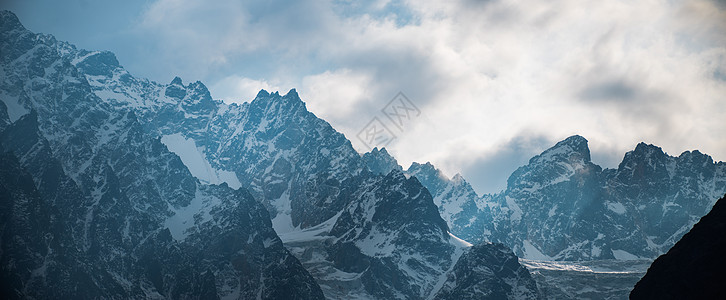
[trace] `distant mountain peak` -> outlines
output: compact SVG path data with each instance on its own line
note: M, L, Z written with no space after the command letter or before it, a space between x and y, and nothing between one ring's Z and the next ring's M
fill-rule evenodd
M679 159L685 159L693 161L700 161L704 164L710 164L714 163L713 158L709 155L703 153L698 150L695 150L691 151L685 151L679 155Z
M385 148L375 148L369 152L363 154L361 157L370 171L376 174L384 175L388 174L391 170L395 170L402 171L402 167L398 164L397 160L392 156L391 156Z
M178 85L184 87L182 79L178 76L175 76L171 82L170 81L170 85Z
M181 78L177 77L175 77L170 84L166 89L164 94L168 97L175 98L180 100L184 98L186 98L185 97L187 93L186 89L183 84Z
M299 95L296 90L297 89L293 88L289 90L288 93L283 96L284 97L288 97L293 98L300 99Z
M291 106L296 107L300 106L306 109L307 111L305 102L300 98L296 90L293 88L283 95L281 95L279 91L277 91L270 93L264 89L260 90L255 98L252 102L262 106L268 106L278 102L285 103L287 104L283 106L293 105Z
M385 147L381 147L380 150L378 147L374 147L371 151L371 153L376 154L383 154L387 155L389 154Z
M637 153L654 154L664 154L662 148L651 144L647 144L644 142L640 142L636 147L633 152Z
M553 148L569 147L573 151L585 154L587 155L589 161L589 153L588 140L583 137L579 135L574 135L569 137L564 140L557 143Z
M534 157L530 160L530 164L543 161L560 160L571 160L574 155L578 156L583 159L584 162L590 162L591 158L587 140L583 137L579 135L573 135L559 142L539 155Z
M438 177L448 181L450 179L445 175L444 175L442 171L436 168L431 162L427 162L423 164L415 162L413 162L410 167L406 171L407 174L418 176L425 176Z
M255 98L250 102L247 105L251 119L257 122L267 118L270 125L275 124L277 130L288 130L287 133L295 135L290 137L297 141L302 135L292 133L293 128L285 129L284 127L288 125L296 127L295 131L301 130L299 122L303 122L309 126L321 126L326 132L337 133L328 123L320 119L307 109L305 102L301 99L295 91L290 91L282 97L278 91L271 93L265 90L260 90Z
M621 169L627 166L631 168L636 165L639 165L645 163L653 166L665 164L668 157L667 156L660 147L651 144L647 144L643 142L640 142L635 149L626 153L623 159L618 168Z
M16 15L10 11L6 10L2 10L0 13L0 31L4 32L9 31L14 29L18 29L25 30L25 28L20 21Z
M576 144L580 144L585 143L585 145L588 141L587 139L580 135L576 135L578 134L570 136L569 137L562 141L561 142L565 143Z
M291 104L295 106L296 107L300 106L306 110L307 112L306 104L299 96L295 88L291 88L285 95L281 96L280 95L278 91L276 91L274 95L275 95L286 102Z
M465 181L464 177L459 173L457 173L450 179L454 182L457 183Z
M255 99L259 98L268 97L270 96L270 93L264 89L261 89L256 96Z
M437 170L434 165L429 162L423 163L423 164L416 162L412 162L412 163L408 169L410 173L413 169L414 170L422 172L438 172L438 168Z

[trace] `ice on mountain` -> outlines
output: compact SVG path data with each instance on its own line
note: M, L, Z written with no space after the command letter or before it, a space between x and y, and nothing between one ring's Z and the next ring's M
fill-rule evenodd
M448 232L448 233L451 238L451 243L457 247L465 248L466 247L470 247L474 245L456 236L450 232Z
M293 226L291 214L292 214L291 201L289 196L289 192L285 191L281 196L271 202L273 207L275 208L276 214L272 221L272 225L278 235L288 234L289 233L300 230L300 228L296 226Z
M522 242L524 258L525 256L527 259L538 260L549 261L553 260L553 258L549 256L544 254L535 246L528 240L523 240Z
M207 159L203 149L198 148L194 140L186 137L179 133L168 135L162 136L161 141L172 152L178 155L184 164L189 170L192 175L204 183L213 184L220 184L226 182L232 189L239 189L241 184L235 173L230 171L220 170L212 167Z
M622 203L616 202L606 202L605 204L608 209L620 215L622 215L626 213L626 208Z
M637 260L641 259L641 258L628 252L624 250L616 249L612 249L614 250L611 250L614 257L619 260Z
M12 96L8 94L4 91L0 91L0 99L5 103L7 110L8 117L10 122L14 122L30 112L26 107L19 102L19 98L16 96Z

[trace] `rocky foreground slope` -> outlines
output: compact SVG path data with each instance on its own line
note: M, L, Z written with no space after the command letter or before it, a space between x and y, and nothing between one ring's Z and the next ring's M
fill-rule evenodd
M630 299L726 299L726 289L723 284L723 271L726 267L726 258L723 254L726 247L726 197L723 197L716 203L711 211L705 216L666 253L657 258L649 268L646 274L635 286L630 295Z

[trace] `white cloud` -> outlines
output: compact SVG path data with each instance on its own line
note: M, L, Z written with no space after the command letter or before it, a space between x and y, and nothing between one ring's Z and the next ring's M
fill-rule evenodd
M208 88L213 91L214 91L213 98L223 100L228 103L238 103L249 102L254 99L258 92L263 89L269 91L278 91L282 89L277 86L263 80L256 80L235 75L231 75L216 82Z
M588 137L596 162L612 166L641 140L661 146L672 155L695 147L719 160L726 159L726 109L726 11L709 0L675 1L656 0L636 1L461 1L381 2L365 7L353 3L320 1L255 5L231 1L204 2L198 1L160 0L149 7L140 28L152 32L169 55L168 66L172 71L199 76L210 84L214 98L245 99L256 86L278 86L283 83L297 87L310 109L347 135L360 150L355 134L400 90L420 107L422 112L389 148L405 166L412 161L432 161L450 175L491 156L511 157L499 153L514 140L555 142L575 133ZM532 151L529 146L518 146L522 153ZM490 185L473 183L481 189Z
M370 94L368 89L376 84L370 75L353 71L349 69L340 69L333 71L326 71L320 74L311 75L303 78L300 93L301 97L307 104L308 109L313 112L318 116L334 124L339 124L346 127L348 132L355 129L352 124L347 123L346 120L356 113L358 106L363 102L370 101Z

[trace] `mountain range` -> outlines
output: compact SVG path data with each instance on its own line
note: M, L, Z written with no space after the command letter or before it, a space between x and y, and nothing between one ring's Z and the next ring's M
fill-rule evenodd
M177 76L166 85L130 75L111 52L82 50L51 36L27 31L13 13L0 11L0 217L0 291L9 298L47 298L374 299L419 299L544 298L546 288L529 273L539 262L520 263L518 257L547 261L653 259L671 248L726 191L726 164L697 151L687 151L674 158L658 147L642 143L626 154L617 169L604 169L591 162L586 138L571 136L530 160L511 175L503 192L479 196L461 174L449 178L430 163L414 163L405 170L385 148L359 154L344 135L308 110L294 88L283 95L262 90L252 101L238 104L215 100L202 82L185 83Z
M409 176L415 176L431 192L442 216L447 221L453 234L473 243L485 241L505 244L513 249L515 254L526 259L568 261L614 259L623 260L654 259L668 250L704 215L709 211L719 197L726 193L726 163L713 161L711 157L698 151L686 151L676 157L667 154L659 147L642 143L626 154L617 169L604 169L592 162L587 140L580 136L571 136L531 159L528 164L517 169L508 179L506 189L498 194L478 196L459 173L450 179L429 163L424 164L414 163L404 172ZM375 149L363 156L381 173L401 168L385 149Z
M2 155L2 249L2 292L10 298L153 298L288 299L355 298L401 299L447 298L458 289L478 298L493 295L540 297L534 280L505 246L474 247L452 235L427 189L416 179L397 172L374 174L344 136L309 111L294 89L284 95L261 91L251 103L229 104L213 99L201 81L185 84L177 76L168 85L134 77L122 67L111 51L86 51L48 35L29 32L10 11L0 12L0 45L2 70L0 120ZM461 261L484 263L493 270L507 267L507 272L490 272L477 268L461 274Z

